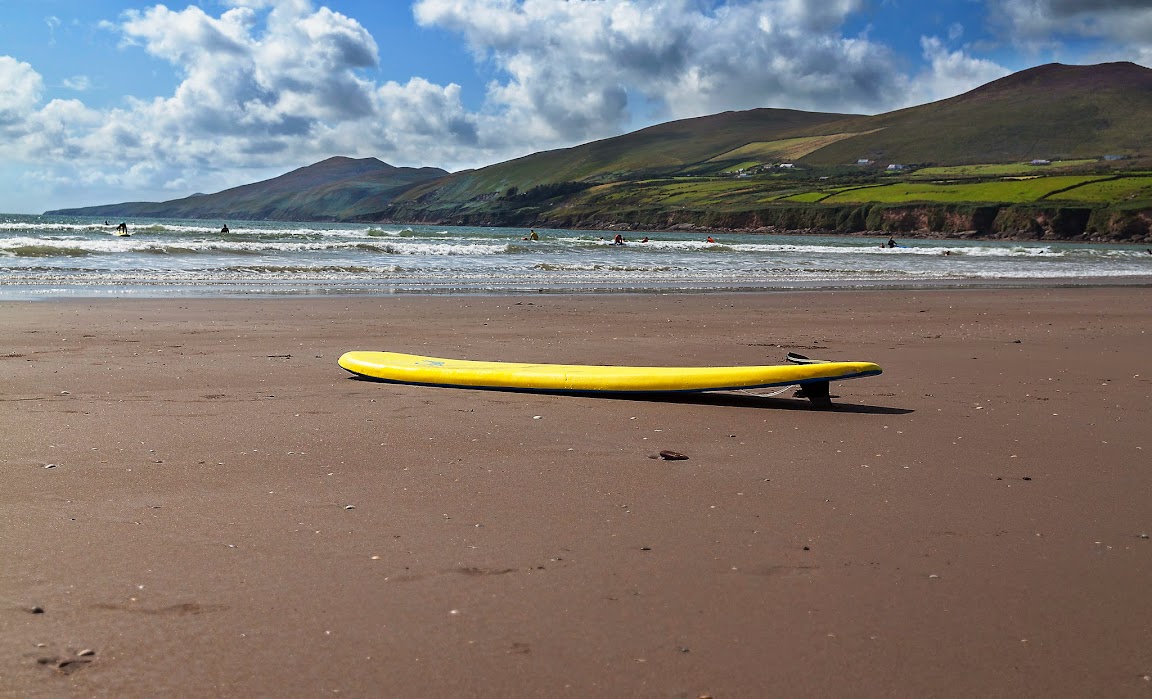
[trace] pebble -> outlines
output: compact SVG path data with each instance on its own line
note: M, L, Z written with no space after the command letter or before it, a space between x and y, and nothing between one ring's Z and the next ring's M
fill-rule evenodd
M689 457L680 453L668 450L663 450L658 453L660 459L667 460L688 460Z
M30 613L35 614L42 614L46 611L42 607L38 606L32 606L29 610Z
M44 464L43 468L48 469L53 469L59 467L57 466L59 465L54 463Z
M92 649L84 649L78 652L78 657L87 657L96 655L96 652Z
M356 509L354 505L347 505L343 508L346 510L352 510Z

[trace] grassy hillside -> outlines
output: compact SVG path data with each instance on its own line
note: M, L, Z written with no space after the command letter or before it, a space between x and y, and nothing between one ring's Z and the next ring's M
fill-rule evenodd
M951 164L994 163L1100 157L1107 154L1141 154L1149 148L1149 126L1147 115L1152 107L1152 70L1128 62L1089 66L1047 65L1022 71L957 97L844 124L842 130L859 130L862 122L874 131L829 145L805 157L806 163L827 165L867 158L889 163Z
M421 208L434 209L488 201L513 189L524 194L534 187L565 182L601 183L674 173L713 174L721 172L745 158L741 154L723 155L754 143L786 139L818 128L823 124L844 120L847 115L803 112L791 110L755 109L666 123L621 136L566 149L543 152L477 170L456 174L436 183L412 189L401 201L419 203Z
M720 174L762 166L768 163L798 160L833 143L861 135L856 133L837 133L817 136L805 136L793 138L754 142L711 158L707 162L724 164L729 168Z

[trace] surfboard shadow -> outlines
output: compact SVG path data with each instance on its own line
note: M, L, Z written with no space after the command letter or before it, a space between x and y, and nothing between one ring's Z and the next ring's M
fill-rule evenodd
M864 404L834 403L826 407L817 407L804 398L769 396L732 392L684 392L674 393L583 391L475 387L471 386L452 386L406 383L353 374L349 379L364 382L472 391L595 398L601 400L679 404L709 405L721 407L849 413L856 414L906 415L915 411L908 409Z
M660 396L645 394L613 396L621 400L708 405L743 408L824 412L833 412L858 414L906 415L915 411L910 409L864 404L841 403L833 402L829 407L816 407L807 400L802 398L761 396L733 393L715 393L681 394Z

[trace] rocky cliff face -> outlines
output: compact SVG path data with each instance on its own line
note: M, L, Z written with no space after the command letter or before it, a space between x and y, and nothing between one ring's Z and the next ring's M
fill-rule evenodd
M552 213L543 211L489 212L441 212L420 216L418 222L457 225L532 226L575 229L628 230L726 230L775 233L899 234L904 237L1116 242L1144 244L1152 242L1152 210L1018 205L872 205L852 206L822 206L816 205L774 206L750 211L728 212L709 210L648 211L643 209Z

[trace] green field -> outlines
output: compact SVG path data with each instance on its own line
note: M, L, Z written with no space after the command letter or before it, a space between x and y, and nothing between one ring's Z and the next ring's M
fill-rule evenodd
M744 161L720 171L718 174L725 175L733 175L743 170L759 166L763 163L759 161Z
M1091 203L1121 203L1137 201L1152 201L1152 176L1135 176L1087 184L1068 191L1059 193L1047 198L1051 201L1073 201Z
M924 202L958 203L965 202L1027 203L1036 201L1055 191L1081 184L1099 181L1103 177L1067 176L1055 176L1024 179L974 183L945 183L899 182L876 187L847 191L825 199L824 203L832 204L847 203L891 203Z
M782 201L804 203L815 203L833 194L825 191L809 191L777 198L776 201Z
M1048 165L1032 165L1028 163L1013 163L969 165L942 167L928 167L916 171L909 176L918 179L932 178L967 177L990 177L1016 175L1041 174L1046 175L1052 171L1093 164L1099 161L1093 159L1083 159L1079 160L1055 161Z
M714 208L729 210L772 203L789 204L861 204L866 203L899 204L918 202L929 203L986 203L1019 204L1047 201L1097 203L1152 201L1152 173L1128 177L1064 175L1011 178L979 182L943 182L897 181L880 184L839 186L826 182L784 180L772 178L687 178L647 180L598 186L587 191L580 197L582 206L601 207Z
M859 135L858 133L840 133L828 135L809 136L769 141L759 141L750 143L712 158L711 161L724 162L735 158L754 159L757 165L769 162L798 160L808 154L833 143Z

